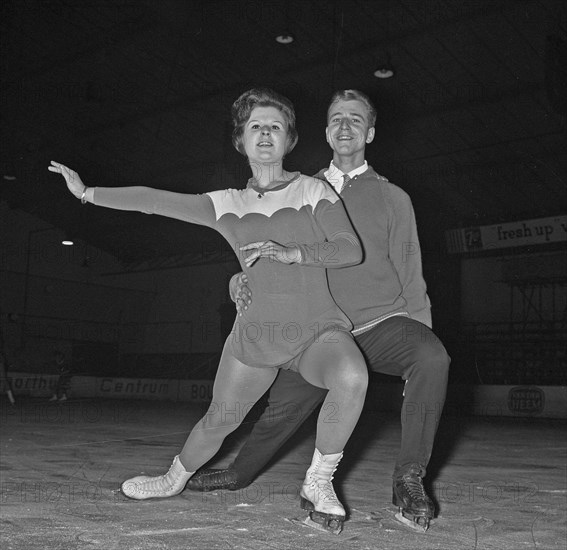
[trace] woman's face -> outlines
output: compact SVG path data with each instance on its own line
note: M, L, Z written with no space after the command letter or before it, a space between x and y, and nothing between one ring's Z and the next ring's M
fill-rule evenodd
M253 108L249 119L244 127L244 132L242 137L245 151L249 161L265 164L281 162L285 154L288 140L287 122L281 111L271 106Z

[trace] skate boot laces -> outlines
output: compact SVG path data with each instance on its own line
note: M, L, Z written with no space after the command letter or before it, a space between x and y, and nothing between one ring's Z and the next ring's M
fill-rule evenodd
M345 511L343 506L336 494L332 483L333 475L328 478L323 478L311 473L307 477L307 483L302 487L301 495L305 501L301 504L308 507L304 509L311 509L316 511L339 516L345 516Z
M226 486L230 485L235 484L234 474L230 470L226 469L227 470L221 470L209 473L207 476L205 483L209 486Z
M410 472L402 476L402 480L407 491L411 497L415 500L427 500L428 498L424 488L422 478L416 472Z
M171 477L166 474L151 478L145 481L139 482L137 485L138 491L143 493L168 492L174 489L175 484L168 478Z
M317 503L323 503L327 505L336 505L342 509L342 506L336 495L332 482L332 477L328 480L316 479L312 479L308 485L309 496Z

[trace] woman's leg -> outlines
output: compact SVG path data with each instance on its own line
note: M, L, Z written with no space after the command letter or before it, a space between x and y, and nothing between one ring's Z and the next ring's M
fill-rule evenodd
M206 414L195 426L191 432L179 456L182 463L188 471L195 471L213 457L220 448L225 437L237 428L254 405L270 387L275 379L278 371L276 368L255 368L244 364L225 351L222 356L214 382L212 402Z
M317 429L316 448L300 492L302 508L310 511L310 525L337 535L341 532L346 515L344 508L336 496L332 483L333 475L342 456L342 451L358 420L363 407L368 383L368 373L364 359L349 333L340 332L323 334L319 342L314 343L302 356L299 365L299 372L311 384L329 390L321 409L318 420Z
M329 390L322 406L318 417L316 447L323 454L331 454L341 452L353 431L362 411L368 383L368 370L364 359L352 336L344 331L332 332L321 334L319 341L311 345L304 353L299 364L299 372L307 382L315 386Z
M207 413L192 430L180 454L174 458L173 464L165 475L157 476L138 476L124 482L121 487L122 493L127 497L139 500L154 498L163 498L179 494L195 471L216 454L226 436L237 428L250 409L272 384L277 374L277 368L256 368L247 366L228 353L224 349L213 387L213 399Z

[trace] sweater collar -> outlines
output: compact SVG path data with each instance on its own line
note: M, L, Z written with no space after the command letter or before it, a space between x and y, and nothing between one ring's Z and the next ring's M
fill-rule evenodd
M292 172L292 178L286 181L278 182L278 184L273 187L269 188L262 188L258 186L254 178L250 178L247 183L247 189L251 189L257 193L263 195L268 192L277 191L282 189L286 187L297 180L300 176L300 172Z
M324 173L325 178L333 187L339 194L342 190L344 185L344 181L343 176L348 175L352 179L357 176L367 171L369 167L367 162L365 159L364 164L353 170L347 173L345 173L337 167L336 167L332 161L331 162L329 167Z

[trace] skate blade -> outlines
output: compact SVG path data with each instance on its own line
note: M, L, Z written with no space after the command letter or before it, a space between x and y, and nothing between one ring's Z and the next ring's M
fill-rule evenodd
M308 511L314 511L315 509L314 504L310 501L303 497L301 497L300 500L300 505L301 509Z
M343 523L345 519L343 516L329 515L316 511L313 503L304 497L301 497L300 504L302 509L310 512L307 518L305 519L304 524L314 528L318 530L337 535L341 533L343 528Z
M427 520L425 524L421 524L413 521L405 517L402 512L397 512L394 517L403 524L416 531L421 533L425 533L429 527L429 520Z
M324 525L314 522L309 515L303 522L306 526L311 527L319 531L335 535L339 535L342 531L342 525L333 528L329 525L327 529Z

